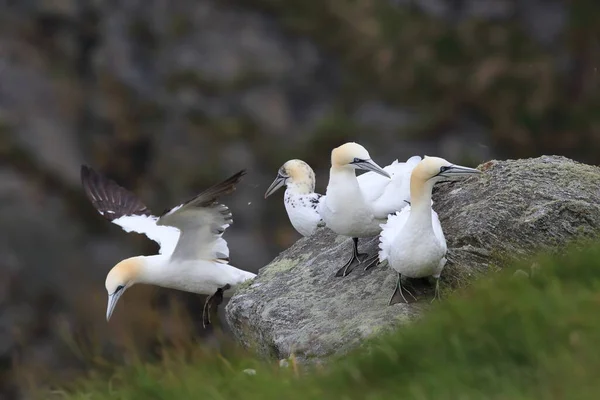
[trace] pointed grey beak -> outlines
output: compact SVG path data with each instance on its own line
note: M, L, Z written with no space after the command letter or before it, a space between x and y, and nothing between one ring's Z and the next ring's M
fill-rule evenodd
M108 322L109 321L111 317L115 307L119 299L123 293L124 293L125 289L122 289L108 296L108 301L106 318Z
M287 178L283 176L278 174L276 178L268 188L264 196L265 199L269 196L275 192L284 185Z
M466 177L470 175L481 174L482 172L476 169L457 165L452 165L448 167L443 171L438 174L439 176L450 177L450 178L455 177Z
M370 159L366 160L362 160L354 162L353 163L356 167L363 170L370 171L374 172L391 179L391 176L384 170L373 161Z

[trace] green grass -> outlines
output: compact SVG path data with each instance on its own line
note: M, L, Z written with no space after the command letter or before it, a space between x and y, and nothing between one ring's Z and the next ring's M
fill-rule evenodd
M199 349L187 358L166 357L162 363L121 368L111 372L111 379L98 375L72 385L60 398L72 400L227 399L468 399L593 399L600 393L600 317L600 246L570 250L565 256L542 256L535 258L539 265L531 277L513 276L516 267L529 272L531 261L486 278L439 304L426 317L409 327L376 339L353 353L333 361L326 367L298 370L293 362L289 368L280 368L276 362L261 362L235 348L223 353ZM256 369L255 376L241 372L246 368Z

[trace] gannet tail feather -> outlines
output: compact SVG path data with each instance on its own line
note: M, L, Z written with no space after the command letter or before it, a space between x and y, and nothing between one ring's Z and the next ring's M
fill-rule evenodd
M157 221L158 225L175 227L181 230L181 236L173 253L172 257L182 259L208 259L220 262L229 262L229 251L226 241L221 237L225 230L233 223L232 214L228 207L218 202L219 197L233 192L246 171L242 170L224 181L211 187L184 203L165 212Z
M98 173L88 166L81 165L81 180L85 193L92 204L101 215L127 232L135 232L146 236L160 245L160 254L170 254L174 248L179 236L179 230L174 228L157 226L158 217L154 216L149 209L137 196L114 181Z
M382 229L379 238L379 261L382 262L388 258L395 238L404 226L410 214L410 206L408 205L400 211L389 215L386 223L379 225Z

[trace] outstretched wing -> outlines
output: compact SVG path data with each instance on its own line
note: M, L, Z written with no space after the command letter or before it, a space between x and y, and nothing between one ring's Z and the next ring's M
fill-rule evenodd
M382 262L388 258L395 238L403 228L407 221L410 214L411 205L408 205L399 212L389 215L386 223L380 225L382 229L379 238L379 261Z
M217 201L219 197L233 192L237 184L246 171L242 170L226 180L211 187L185 203L166 212L158 219L157 224L161 226L169 226L177 228L181 231L181 235L172 255L172 259L182 259L195 260L199 259L220 261L225 263L229 261L229 250L227 244L222 235L232 222L232 214L228 207Z
M134 232L146 235L150 239L159 244L161 254L169 254L173 251L179 237L179 230L173 227L157 226L158 217L154 216L145 204L140 201L135 194L122 187L112 180L98 173L86 165L81 165L81 177L82 185L87 196L98 212L111 222L119 226L126 232Z

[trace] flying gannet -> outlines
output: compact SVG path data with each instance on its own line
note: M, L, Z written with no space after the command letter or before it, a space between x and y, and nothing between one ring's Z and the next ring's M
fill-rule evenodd
M373 263L377 261L377 257L367 260L367 255L358 253L358 239L377 235L381 230L380 225L386 219L376 217L372 204L366 200L356 177L355 170L360 169L375 172L391 180L391 175L385 171L372 160L367 150L362 146L353 142L349 142L332 150L330 176L325 196L319 202L318 210L327 227L339 235L347 236L353 238L353 245L352 256L336 274L336 276L345 276L357 265L367 261L367 268Z
M324 226L324 223L317 209L320 199L324 196L314 192L315 186L315 174L311 167L304 161L297 159L292 159L283 164L278 171L277 176L265 193L265 199L286 184L286 189L284 195L284 205L289 219L295 230L303 236L309 236L313 234L319 226Z
M120 262L111 269L106 278L105 285L108 295L108 301L106 319L109 320L119 299L127 289L137 283L150 284L199 294L208 295L203 310L203 326L210 324L210 311L212 306L218 307L224 296L230 296L241 283L257 275L229 265L229 249L222 235L227 227L233 222L231 213L228 207L217 202L220 196L231 193L246 171L242 170L224 181L213 186L186 202L167 210L160 216L156 216L131 192L87 166L83 165L81 169L81 178L83 187L88 198L99 213L127 232L137 232L158 243L160 247L158 255L130 257Z
M439 298L439 277L446 263L447 245L437 213L432 208L432 191L434 184L446 178L464 177L482 173L476 169L455 165L441 158L425 156L412 172L410 180L411 201L410 205L389 217L386 223L381 225L379 261L388 260L389 265L398 273L397 283L388 305L396 304L401 301L408 303L404 295L403 290L416 299L407 289L403 288L401 280L402 276L412 278L420 278L432 276L436 279L435 293L434 298Z

